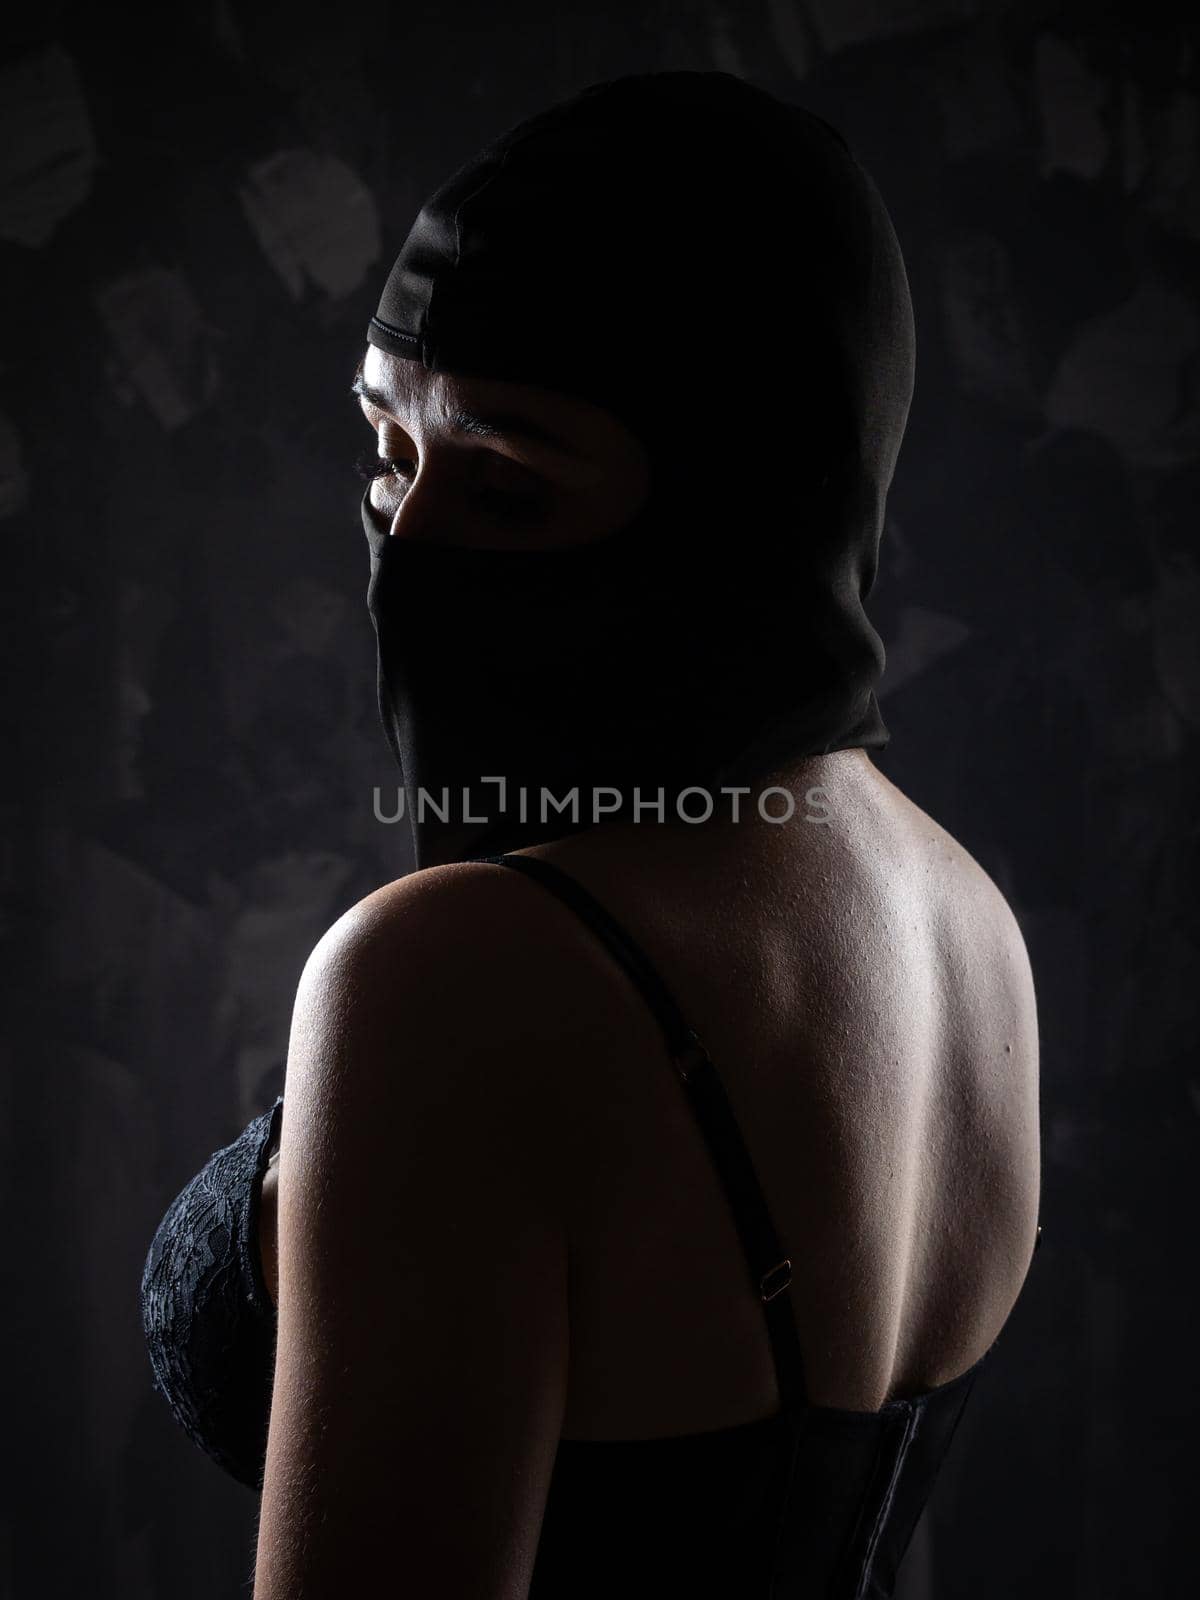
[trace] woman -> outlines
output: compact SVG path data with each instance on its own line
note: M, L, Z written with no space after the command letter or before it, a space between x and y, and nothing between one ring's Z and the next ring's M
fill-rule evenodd
M364 504L382 719L403 775L418 869L351 908L312 951L297 994L284 1097L195 1178L167 1214L147 1261L142 1302L157 1381L194 1438L262 1493L254 1600L317 1600L376 1587L448 1597L639 1595L886 1596L972 1386L1020 1294L1038 1233L1037 1025L1029 963L1015 918L982 868L871 763L888 736L874 694L883 652L863 609L913 381L913 328L903 261L882 200L840 136L820 120L722 73L661 73L603 83L518 126L451 177L423 208L386 284L353 388L376 442Z

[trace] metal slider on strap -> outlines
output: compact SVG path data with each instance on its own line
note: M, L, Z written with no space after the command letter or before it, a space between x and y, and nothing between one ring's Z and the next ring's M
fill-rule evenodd
M764 1304L768 1303L789 1287L791 1280L791 1261L786 1258L762 1276L759 1287L761 1298Z
M708 1053L695 1034L689 1031L688 1036L680 1050L673 1056L673 1063L681 1080L686 1083L691 1073L711 1060Z

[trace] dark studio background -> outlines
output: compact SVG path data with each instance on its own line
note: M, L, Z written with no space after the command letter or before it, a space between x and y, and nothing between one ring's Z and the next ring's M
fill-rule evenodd
M1109 19L1097 7L868 0L660 0L651 4L206 4L136 15L104 7L29 6L9 29L0 77L0 478L9 746L4 865L8 1040L4 1065L6 1428L0 1595L207 1600L249 1593L256 1500L190 1446L151 1387L136 1305L142 1259L167 1202L280 1088L294 985L312 944L342 909L408 867L406 837L373 818L372 787L399 781L375 719L373 646L353 458L369 439L346 392L384 276L424 194L489 136L588 81L652 67L722 67L813 108L841 128L882 189L906 253L919 333L917 392L890 504L873 612L889 652L880 701L893 738L879 766L966 844L1011 899L1038 979L1043 1054L1044 1244L993 1365L979 1385L903 1575L902 1600L1164 1595L1190 1550L1195 1451L1196 1246L1187 1198L1200 1106L1190 1014L1200 979L1196 868L1200 191L1200 28ZM696 396L697 460L719 436ZM736 348L717 366L736 385Z

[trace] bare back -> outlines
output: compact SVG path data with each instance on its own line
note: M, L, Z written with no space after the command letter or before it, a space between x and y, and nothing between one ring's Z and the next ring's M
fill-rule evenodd
M865 1411L956 1377L989 1349L1012 1309L1031 1261L1039 1198L1037 1027L1032 979L1021 933L1000 891L963 848L854 749L800 763L788 776L799 798L814 784L825 790L812 822L801 803L786 825L755 821L718 828L630 827L584 833L527 852L555 862L593 892L643 946L721 1071L793 1269L792 1292L812 1402ZM565 1438L637 1438L729 1427L770 1415L780 1403L760 1306L746 1290L745 1261L717 1177L642 999L616 968L609 974L618 1048L600 1079L580 1084L590 1132L572 1203L571 1369ZM580 929L578 958L605 965L608 956Z

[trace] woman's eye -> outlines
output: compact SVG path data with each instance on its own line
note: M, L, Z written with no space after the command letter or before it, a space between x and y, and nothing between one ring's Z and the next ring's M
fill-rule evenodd
M542 496L533 492L481 485L474 491L473 498L478 505L498 520L531 522L539 518L545 511ZM382 477L393 476L403 481L412 480L418 464L413 459L384 457L370 450L363 452L355 462L356 470L362 478L372 482Z
M381 457L375 452L365 451L357 459L355 465L360 476L370 481L383 476L390 475L405 477L411 476L411 472L398 470L402 468L411 468L416 464L412 461L404 458Z

